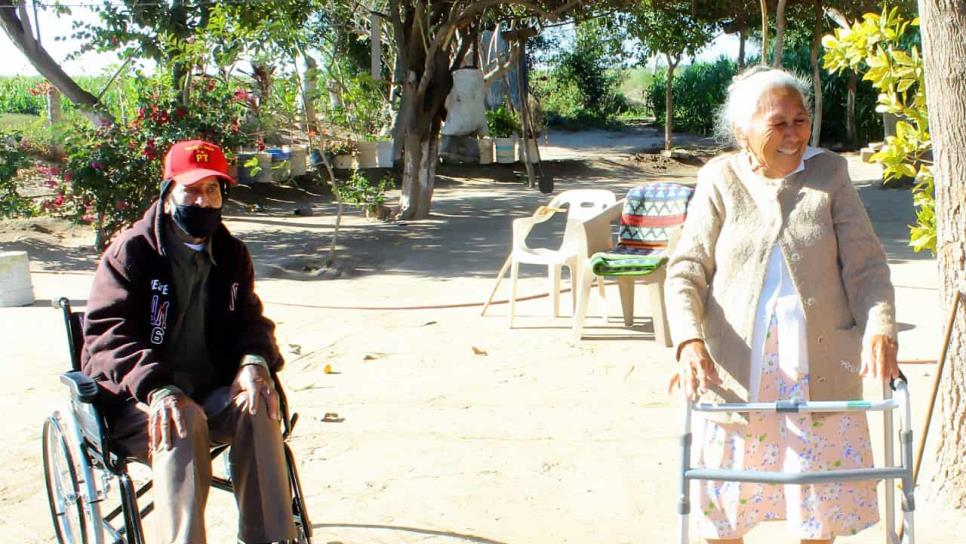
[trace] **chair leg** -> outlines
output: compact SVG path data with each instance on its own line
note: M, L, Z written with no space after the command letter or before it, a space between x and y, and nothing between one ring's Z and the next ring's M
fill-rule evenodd
M572 315L576 315L578 300L578 295L579 287L577 267L572 265L569 268L570 279L571 285Z
M608 306L606 298L606 292L605 277L595 275L598 288L598 292L601 300L601 320L605 325L609 322Z
M561 265L548 265L548 276L550 288L550 295L552 307L552 313L553 317L560 317L560 293Z
M595 276L588 270L582 270L577 273L577 280L578 288L575 295L577 298L577 307L574 314L574 320L573 331L575 339L579 341L582 335L582 330L588 309L590 294L593 281Z
M485 315L497 291L502 280L511 264L512 256L508 256L508 257L502 266L498 274L490 294L481 312L481 317Z
M617 279L619 287L623 317L625 327L629 327L633 326L634 318L634 299L635 279L632 277L621 277Z
M509 325L512 330L514 325L514 321L516 305L517 287L519 272L519 261L513 260L511 264L511 284L509 318Z
M672 341L669 332L669 326L667 320L663 286L664 286L664 281L658 281L650 284L650 293L652 312L652 320L654 325L655 337L656 341L663 341L666 347L672 347Z

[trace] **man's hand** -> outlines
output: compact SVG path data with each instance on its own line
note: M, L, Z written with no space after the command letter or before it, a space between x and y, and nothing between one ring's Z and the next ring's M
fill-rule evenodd
M149 446L150 450L162 449L169 450L173 447L174 439L172 433L175 432L179 438L184 438L187 431L185 427L183 415L185 407L194 402L183 393L172 393L165 396L151 403L149 415Z
M862 366L860 375L864 377L871 372L872 378L879 378L886 382L899 377L899 369L897 361L898 344L888 335L873 335L862 351Z
M280 420L279 397L275 389L273 380L268 370L262 366L253 364L241 366L231 387L231 396L234 402L240 407L248 410L249 414L253 415L257 413L259 397L263 397L268 408L268 415L275 420Z
M703 341L696 339L687 342L682 346L679 359L680 365L680 371L671 378L668 388L669 395L676 386L683 385L684 391L689 399L696 400L703 393L707 392L710 383L721 385L722 381L718 374L714 363L707 351Z

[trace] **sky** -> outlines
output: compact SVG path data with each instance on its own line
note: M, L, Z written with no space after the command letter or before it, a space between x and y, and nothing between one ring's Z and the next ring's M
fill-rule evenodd
M39 11L39 22L42 44L56 61L62 62L71 53L79 49L81 43L68 37L71 33L73 19L90 22L96 21L96 17L91 9L86 7L72 7L72 15L59 17L50 11ZM118 56L108 53L86 53L79 59L63 63L66 72L72 76L89 75L99 75L110 67L119 65ZM0 64L0 75L37 75L36 71L22 54L4 33L0 32L0 59L4 59ZM696 60L703 61L714 60L722 55L736 59L739 45L737 35L721 35L698 55ZM69 39L63 41L55 40L55 37L64 37ZM653 68L654 63L650 62L649 67Z

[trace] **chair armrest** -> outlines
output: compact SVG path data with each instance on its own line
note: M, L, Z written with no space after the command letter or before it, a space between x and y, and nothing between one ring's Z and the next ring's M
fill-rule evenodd
M69 387L72 399L76 402L84 404L93 404L97 396L98 388L95 381L87 375L77 371L71 371L61 375L60 381Z
M594 253L611 249L613 246L613 239L611 225L614 221L619 221L624 205L625 199L621 199L596 215L584 221L582 224L584 236L584 249L586 253L585 257L588 257Z

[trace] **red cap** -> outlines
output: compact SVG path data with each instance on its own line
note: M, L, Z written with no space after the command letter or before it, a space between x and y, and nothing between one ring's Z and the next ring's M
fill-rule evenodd
M225 180L230 184L237 184L236 180L228 175L228 163L223 152L217 145L200 140L191 140L175 143L165 155L163 179L170 180L185 186L190 186L205 178L212 176Z

